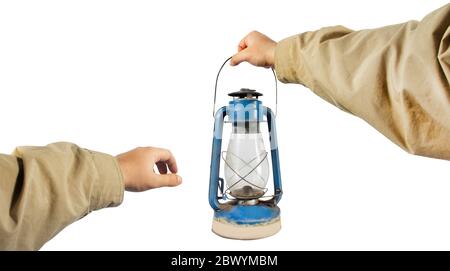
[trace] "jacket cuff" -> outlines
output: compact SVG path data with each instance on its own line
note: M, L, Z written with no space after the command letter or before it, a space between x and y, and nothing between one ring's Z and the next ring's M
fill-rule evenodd
M277 76L278 80L284 83L295 83L299 84L306 85L307 79L307 74L305 68L302 53L300 49L301 45L302 35L303 34L290 37L283 40L278 43L275 50L275 69Z
M97 174L97 179L94 183L91 198L91 202L90 206L91 210L96 210L107 207L112 207L120 205L123 201L124 189L123 177L116 158L110 155L94 151L90 151Z

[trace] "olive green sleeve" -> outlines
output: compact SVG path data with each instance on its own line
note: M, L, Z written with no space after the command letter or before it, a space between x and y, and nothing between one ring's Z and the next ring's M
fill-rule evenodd
M0 155L0 250L37 250L66 226L83 217L92 211L111 206L117 206L122 202L124 187L121 173L115 158L109 155L80 148L74 144L66 143L56 143L43 147L18 147L12 155Z
M282 82L303 84L324 99L336 106L365 120L398 145L410 153L426 156L450 160L450 89L449 85L450 73L450 4L431 13L420 22L414 21L371 30L353 31L341 26L329 27L313 32L308 32L288 38L279 42L275 54L275 67L277 76Z

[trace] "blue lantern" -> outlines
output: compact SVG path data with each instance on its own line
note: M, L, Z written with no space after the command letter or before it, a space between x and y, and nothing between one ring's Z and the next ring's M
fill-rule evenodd
M251 89L243 88L238 91L227 94L232 98L227 105L220 108L214 115L215 120L210 173L209 202L214 211L212 231L225 238L248 240L263 238L276 234L281 228L280 210L277 205L282 195L282 189L275 120L275 115L271 109L264 106L258 98L264 94ZM231 133L226 152L222 150L222 138L224 123L231 124ZM270 156L266 149L261 129L263 122L267 122L270 144ZM273 180L273 195L266 195L268 191L266 187L270 173L269 155L271 159ZM214 103L214 111L216 102L217 84L221 71L230 58L220 68L216 80ZM224 178L220 177L221 165L223 159Z

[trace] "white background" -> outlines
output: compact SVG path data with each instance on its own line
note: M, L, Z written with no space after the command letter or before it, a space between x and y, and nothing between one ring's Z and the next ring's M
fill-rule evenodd
M126 193L122 206L95 212L66 228L43 248L47 250L353 250L411 250L450 249L450 162L408 155L363 121L331 106L301 86L280 84L278 126L284 196L281 202L283 230L274 237L256 241L232 241L215 236L210 230L212 215L207 199L213 121L212 117L213 87L217 71L224 59L235 52L238 41L249 31L258 30L277 40L302 32L339 23L353 29L370 28L417 19L445 4L445 1L190 1L0 1L0 101L1 129L0 152L9 153L18 145L44 145L57 141L70 141L84 147L116 155L136 146L150 145L169 148L176 156L184 183L181 187L160 189L141 193ZM244 66L236 68L227 67L222 77L221 103L227 100L225 92L241 87L255 87L273 95L270 71Z

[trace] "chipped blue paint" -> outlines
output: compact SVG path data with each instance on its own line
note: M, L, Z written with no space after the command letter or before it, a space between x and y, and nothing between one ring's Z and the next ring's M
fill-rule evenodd
M271 207L264 205L254 205L250 206L242 205L237 205L228 210L219 210L215 211L214 217L217 219L223 219L228 222L237 224L242 225L250 225L263 224L268 223L280 217L280 210L277 206Z

